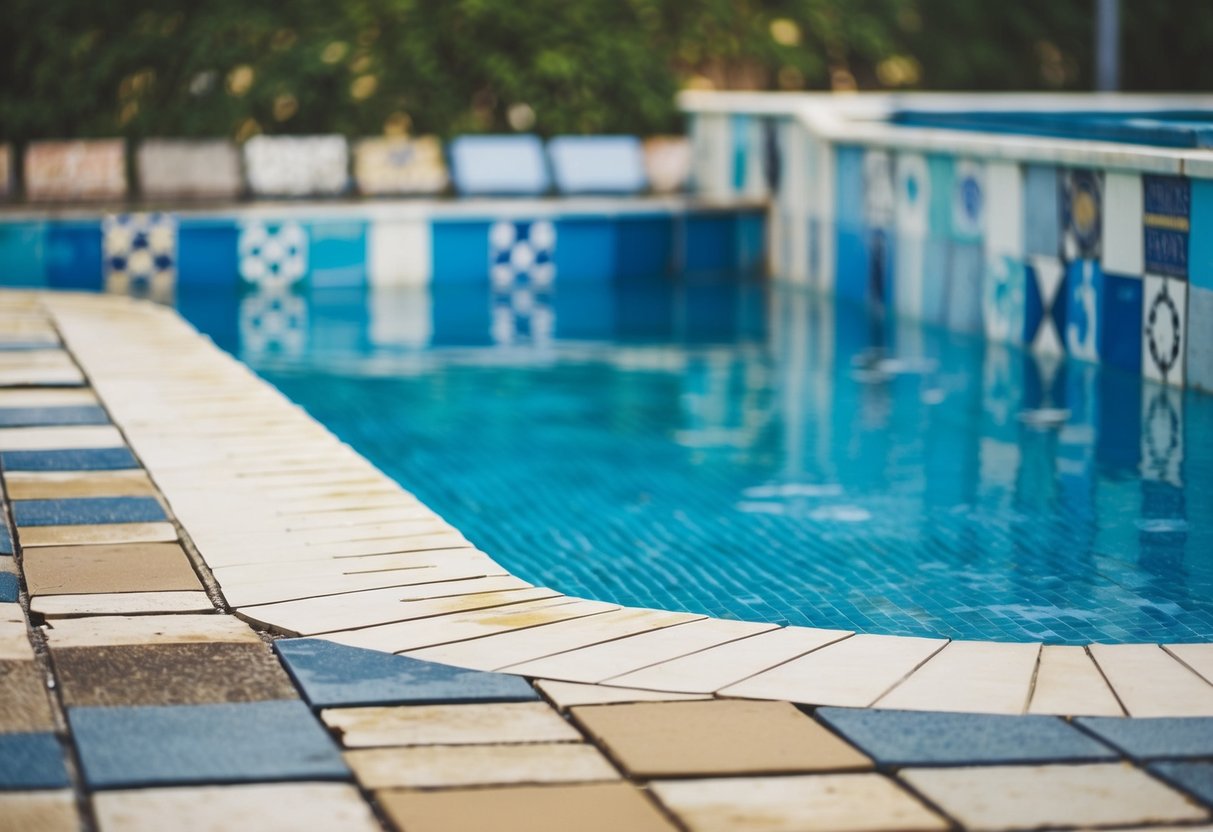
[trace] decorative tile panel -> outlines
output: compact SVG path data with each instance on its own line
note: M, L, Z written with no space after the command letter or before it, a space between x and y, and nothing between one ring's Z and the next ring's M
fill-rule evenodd
M354 147L354 177L360 193L370 195L401 194L437 194L445 190L450 180L439 139L433 135L411 138L373 138L360 140Z
M1104 177L1102 173L1088 170L1068 170L1063 174L1061 192L1061 212L1063 225L1062 242L1062 257L1067 262L1079 259L1100 259L1102 239Z
M1191 209L1191 192L1189 180L1183 177L1147 176L1143 178L1144 198L1143 230L1144 234L1144 271L1151 273L1186 279L1189 271L1189 240Z
M980 237L984 231L986 207L984 172L983 166L976 161L965 159L956 159L951 194L951 226L953 235L959 240L974 240Z
M1034 256L1029 259L1027 272L1024 314L1024 344L1034 351L1048 355L1061 355L1064 351L1062 336L1064 330L1066 303L1065 298L1061 296L1064 280L1063 264L1056 257Z
M270 225L260 221L251 221L241 228L238 245L239 257L239 274L244 281L260 286L287 287L302 281L308 271L308 254L309 242L307 233L298 222L288 222L277 225Z
M166 213L107 214L102 221L104 257L103 261L105 288L107 292L148 298L167 303L173 300L176 282L177 244L177 224L174 216Z
M120 139L32 142L27 146L25 154L25 190L28 198L35 201L53 201L123 199L127 193L127 184L124 142Z
M1067 352L1077 358L1088 361L1095 362L1099 360L1098 348L1100 327L1099 312L1102 306L1103 278L1099 263L1092 260L1077 260L1066 265L1066 315L1065 342Z
M554 261L557 240L556 227L548 220L525 222L503 220L495 223L489 230L489 272L492 289L492 336L496 343L509 344L521 341L544 342L550 340L555 325L550 299L557 272Z
M256 136L248 140L243 147L245 163L250 190L257 196L281 196L285 197L339 195L347 190L349 182L349 163L347 142L344 137L335 135L317 136Z
M238 150L232 142L223 140L207 140L149 139L140 143L136 152L136 168L141 195L148 198L163 199L230 199L238 197L244 188Z
M1143 375L1147 378L1175 385L1183 385L1186 331L1187 286L1184 281L1157 275L1146 274L1143 298L1143 342L1142 359Z

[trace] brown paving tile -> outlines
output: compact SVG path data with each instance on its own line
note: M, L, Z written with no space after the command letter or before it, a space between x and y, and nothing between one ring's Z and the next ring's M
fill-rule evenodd
M131 706L205 704L298 698L298 694L275 657L264 644L193 644L130 645L53 649L52 656L64 701L67 706Z
M67 790L0 793L0 832L77 832L81 827L73 792Z
M157 492L146 472L139 470L120 470L115 471L61 472L12 472L5 475L5 485L9 498L13 500L83 498L115 496L154 496Z
M345 759L361 785L366 789L401 788L443 788L521 784L568 783L619 780L620 774L593 745L574 743L538 743L534 744L401 747L365 749L345 752Z
M645 703L580 707L572 709L573 718L601 743L632 776L646 777L859 770L872 768L870 759L787 702L718 701Z
M23 564L31 596L48 595L201 590L202 586L184 550L177 543L134 543L129 544L68 546L35 548L26 553Z
M35 661L9 660L0 660L0 733L50 731L55 729L49 705L46 681L40 666Z
M106 544L172 542L178 539L176 530L171 523L156 522L152 523L122 523L91 525L32 526L21 529L20 540L23 549L44 546L102 545Z
M408 832L567 832L672 832L675 828L637 788L623 783L476 789L432 792L384 791L376 793L381 806L392 821Z

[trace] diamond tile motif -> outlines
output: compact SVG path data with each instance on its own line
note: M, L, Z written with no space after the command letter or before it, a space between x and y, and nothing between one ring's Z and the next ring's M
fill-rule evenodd
M0 463L6 472L21 471L66 471L139 469L139 463L128 448L114 448L26 451L0 452Z
M97 524L158 522L167 520L167 515L158 501L152 497L108 497L104 498L87 498L13 501L12 508L14 521L18 527L27 526L93 525Z
M1099 313L1103 305L1104 279L1098 261L1082 259L1067 263L1065 282L1066 320L1065 337L1066 351L1077 358L1096 363L1100 358L1098 350L1102 329Z
M245 223L241 228L238 243L240 277L247 282L263 288L286 289L304 278L308 271L308 254L309 244L307 232L298 222L289 222L276 226L271 226L259 221Z
M1052 717L919 712L865 709L820 708L817 716L883 765L971 765L975 764L1115 760L1118 754L1060 719Z
M1062 244L1062 257L1068 262L1080 259L1099 260L1102 249L1101 242L1102 238L1104 173L1087 170L1068 170L1063 173L1061 182L1062 218L1063 225Z
M1143 306L1143 327L1142 362L1143 374L1146 378L1181 386L1184 379L1184 363L1186 347L1187 285L1184 281L1155 275L1147 274L1144 281Z
M548 220L525 222L502 220L493 224L489 231L489 275L493 291L492 334L495 342L507 344L519 341L543 342L551 339L555 323L551 294L556 276L554 259L557 240L555 224Z
M0 734L0 791L27 789L54 789L65 788L70 785L63 759L63 752L58 739L52 732L40 733L22 733Z
M526 680L518 676L476 671L339 644L319 639L285 639L275 642L275 648L308 701L316 708L365 705L466 703L475 702L515 702L537 700L538 696Z
M104 410L100 406L82 405L84 406L0 408L0 427L19 427L65 425L102 425L109 424L109 420Z
M505 743L576 742L583 739L578 731L545 703L511 703L351 708L326 710L321 713L325 724L340 734L346 748L384 746L492 744Z
M538 743L518 745L485 745L439 746L366 749L347 752L345 758L363 788L376 790L384 788L441 788L498 785L588 782L618 780L620 775L595 747L590 745L570 743Z
M1062 292L1065 274L1062 263L1056 257L1034 256L1029 259L1026 282L1023 343L1035 352L1050 355L1061 355L1064 351L1063 333L1065 329L1065 315L1067 304Z
M632 776L643 777L776 773L780 772L864 770L871 767L871 761L788 703L721 700L699 702L643 703L579 707L571 711L576 722L597 739Z
M1143 190L1144 272L1187 279L1189 269L1189 238L1192 209L1191 181L1183 177L1161 176L1143 176Z
M168 302L172 300L175 291L177 252L177 224L174 216L163 213L108 214L102 220L104 285L107 292Z
M1115 718L1084 717L1074 721L1081 726L1136 760L1156 760L1213 757L1213 718L1204 717L1148 718L1123 719Z
M68 717L81 759L84 778L90 788L101 789L193 783L228 783L258 781L347 779L350 775L331 739L300 700L189 706L69 709Z
M153 543L91 546L37 547L26 553L23 563L27 585L32 596L47 595L166 591L201 591L203 587L183 549L177 543Z

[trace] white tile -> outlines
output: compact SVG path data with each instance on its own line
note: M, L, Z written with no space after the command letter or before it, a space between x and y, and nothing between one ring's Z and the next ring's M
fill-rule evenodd
M1026 708L1040 648L1040 644L953 641L907 678L876 702L877 707L894 709L1013 714L1021 714Z
M984 199L986 206L985 251L988 256L1008 256L1020 259L1024 254L1023 172L1018 162L992 161L985 165L985 190Z
M392 286L426 286L431 280L431 233L430 222L426 219L392 220L377 218L370 223L368 231L368 261L370 282L373 287Z
M1075 646L1046 645L1041 649L1040 661L1028 713L1072 716L1122 716L1123 712L1107 683L1083 647Z
M1213 686L1155 644L1126 644L1118 645L1092 644L1090 648L1091 654L1130 716L1143 717L1184 716L1213 716Z
M125 615L211 612L215 606L204 591L164 591L44 596L34 597L31 601L31 611L49 618L57 618L87 615Z
M1213 684L1213 643L1192 644L1179 644L1165 645L1164 649L1194 670L1198 674L1207 681Z
M696 701L712 698L705 694L686 694L636 689L602 685L548 680L541 680L535 683L539 690L558 707L563 710L584 705L611 704L651 701Z
M261 643L260 637L247 625L232 615L202 615L103 616L82 618L68 618L55 621L46 628L46 636L51 648L194 643Z
M1109 171L1105 177L1104 185L1101 264L1104 271L1124 276L1141 276L1144 270L1143 183L1139 173Z
M498 785L591 782L619 779L620 775L594 746L577 743L536 743L517 745L470 745L374 748L346 752L345 758L362 788L370 790L389 788L442 788Z
M35 656L29 637L26 621L20 605L15 603L0 603L0 660L32 660Z
M553 708L542 702L517 703L380 707L323 710L321 716L326 725L337 732L346 748L388 746L409 746L565 742L580 742L582 738L579 732Z
M1142 371L1146 378L1178 386L1183 386L1186 349L1187 284L1182 280L1147 274L1144 281L1143 306Z
M0 428L0 451L121 448L125 447L125 443L117 428L109 426L67 427Z
M81 406L95 405L98 399L93 391L85 389L66 389L22 389L0 390L0 407L36 407Z

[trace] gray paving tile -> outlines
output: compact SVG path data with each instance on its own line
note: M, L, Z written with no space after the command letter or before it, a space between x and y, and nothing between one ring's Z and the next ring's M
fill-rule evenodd
M505 674L476 671L370 650L342 645L320 639L284 639L276 642L275 647L307 699L315 707L403 704L429 704L531 701L539 698L529 683L521 677Z
M84 778L90 788L99 789L163 785L268 781L348 779L350 774L333 742L302 701L275 701L250 703L185 706L68 708L68 717L82 763Z
M0 453L0 467L7 471L64 471L87 470L119 470L140 468L139 463L129 449L122 448L47 450L39 451L10 451Z
M1149 770L1204 802L1213 805L1213 761L1186 761L1184 762L1161 762L1150 765Z
M96 497L94 498L29 500L13 501L12 508L14 520L18 527L29 526L86 525L120 523L159 522L166 520L167 516L158 501L152 497Z
M1105 718L1083 717L1074 721L1133 758L1139 760L1174 759L1200 757L1213 757L1213 717L1122 718Z
M949 765L1110 760L1119 758L1116 752L1056 717L971 714L862 709L819 708L816 715L884 765Z
M94 405L90 406L45 407L12 407L0 408L0 427L58 426L63 425L102 425L109 424L109 419L103 408Z
M49 789L68 787L69 782L64 764L62 750L58 740L53 733L18 733L14 734L0 734L0 790Z

